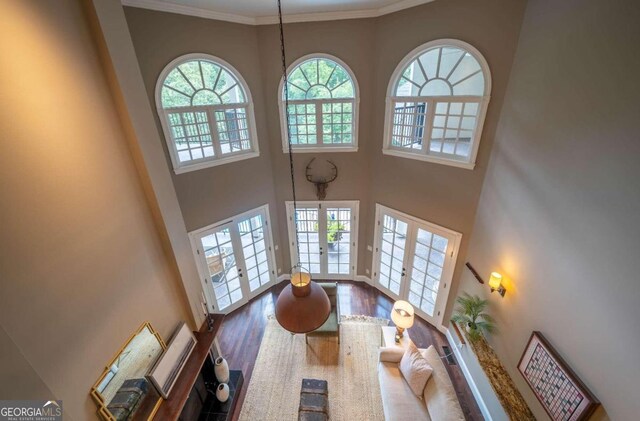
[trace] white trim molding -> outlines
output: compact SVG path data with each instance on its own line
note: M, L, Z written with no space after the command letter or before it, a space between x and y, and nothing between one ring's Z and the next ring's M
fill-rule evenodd
M481 52L467 42L455 39L438 39L422 44L407 54L399 63L390 78L386 95L382 154L441 164L470 170L474 169L489 102L492 85L490 67ZM441 47L454 47L472 56L480 66L480 70L462 79L462 82L480 71L484 79L484 86L482 95L454 95L453 87L450 95L433 96L421 94L410 96L399 96L397 90L400 80L410 64L427 52ZM454 155L453 153L433 152L430 149L432 129L440 129L433 124L437 120L435 106L457 102L476 105L475 124L474 129L464 129L471 132L471 141L468 159ZM395 123L394 119L397 109L394 104L406 102L415 104L413 117L416 122L421 115L424 120L422 124L422 136L420 148L393 146L392 141ZM445 78L437 76L428 80L422 62L417 60L426 80L422 88L430 81L445 81L453 74L465 55L464 53ZM402 131L412 128L417 131L419 125L399 125ZM460 109L460 116L454 114L461 122L466 114ZM425 108L421 112L415 111L421 103ZM439 72L440 64L440 57L436 67ZM409 80L414 85L420 90L420 86ZM448 125L445 131L449 131Z
M289 274L282 274L277 277L276 283L280 283L284 281L287 281L291 279L291 275Z
M250 25L269 25L278 23L278 15L266 16L249 16L231 13L219 12L212 9L190 6L159 0L121 0L122 4L126 6L173 13L210 19ZM436 0L401 0L395 3L380 8L364 9L345 11L316 12L287 15L283 16L283 21L287 23L340 20L378 17L388 14L435 1Z
M449 329L445 329L445 335L455 355L457 361L465 378L467 381L482 414L486 421L491 421L493 419L471 374L460 352L458 342L456 342Z
M430 315L418 306L412 303L416 314L445 334L444 319L445 310L451 294L451 284L462 238L462 234L450 229L388 207L376 202L375 207L375 217L373 221L374 235L371 274L371 281L374 287L383 292L394 300L405 300L412 302L410 297L413 267L413 260L416 256L415 251L418 244L418 229L424 230L448 239L440 280L432 314ZM384 220L385 215L406 224L405 247L401 257L397 255L391 257L398 261L402 259L403 274L399 283L399 292L395 292L380 282L381 277L380 270L383 254L391 254L382 251Z
M287 71L288 76L300 65L310 60L319 59L325 59L335 63L347 72L353 85L354 97L350 98L321 99L305 100L289 100L289 104L308 103L316 105L316 134L318 143L309 145L292 144L292 153L314 153L337 152L358 152L358 146L359 111L360 95L359 87L357 79L354 73L348 65L342 60L336 56L324 53L314 53L302 56L289 65ZM352 143L348 144L322 144L322 129L323 125L322 110L322 104L331 103L331 102L352 103ZM289 126L287 126L284 103L284 78L281 76L278 89L278 105L280 120L283 153L289 153L287 130Z
M169 151L173 169L176 174L181 174L192 171L225 164L260 156L253 100L248 84L239 71L227 61L213 55L202 53L189 53L176 58L166 65L160 74L156 82L155 93L156 110L161 123L165 140ZM236 80L244 96L244 102L215 105L169 108L165 109L162 104L162 92L167 76L181 64L196 60L210 62L224 70L231 74ZM208 115L208 122L214 155L210 157L203 156L202 158L184 162L180 161L177 148L169 125L168 118L169 113L191 112L199 111ZM239 107L246 110L246 120L250 149L225 154L221 154L219 135L216 123L215 110L226 109L230 107ZM191 95L196 95L197 91Z
M218 314L227 314L245 304L250 300L279 282L281 277L276 277L275 271L277 266L276 261L270 212L268 203L241 213L226 219L189 232L188 234L191 244L193 257L198 269L200 284L208 304L208 312ZM218 304L215 288L210 279L211 275L208 268L205 253L201 239L206 236L210 235L220 229L232 225L236 226L239 222L258 215L263 216L263 236L265 244L265 250L269 272L269 281L251 292L248 280L239 280L243 297L237 302L233 303L221 310ZM234 233L234 229L228 229L231 233L231 245L235 259L235 266L242 268L246 263L243 253L242 241L238 233ZM245 266L244 273L249 272Z
M296 201L297 208L314 208L318 209L318 218L316 222L319 234L324 224L327 224L326 214L326 209L331 207L351 209L352 224L350 233L351 237L350 263L351 269L348 274L337 274L328 272L328 253L324 253L327 258L321 258L319 264L321 273L310 273L317 279L346 280L356 280L357 276L358 258L359 221L360 217L359 208L360 204L359 200L336 200L334 201ZM296 240L298 242L294 219L294 210L292 201L285 201L285 205L287 214L287 225L290 260L292 266L298 264ZM324 246L324 250L328 251L328 247L326 235L319 235L319 238L319 246ZM323 256L322 247L319 254Z
M356 275L354 280L360 282L366 283L367 284L372 285L372 281L371 280L368 276L360 275Z

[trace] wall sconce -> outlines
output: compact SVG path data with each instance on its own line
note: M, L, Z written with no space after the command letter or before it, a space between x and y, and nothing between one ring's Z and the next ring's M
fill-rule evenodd
M496 272L492 272L490 276L489 283L490 289L491 287L491 292L497 291L503 298L506 292L506 291L505 287L501 285L502 279L502 275Z

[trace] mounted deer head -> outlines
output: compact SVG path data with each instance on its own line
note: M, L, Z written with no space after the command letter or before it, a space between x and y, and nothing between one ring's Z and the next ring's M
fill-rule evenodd
M332 167L333 172L332 176L328 178L324 177L315 177L311 175L311 165L315 158L314 158L307 164L305 172L307 180L315 185L317 192L317 196L319 200L324 200L326 196L326 191L329 184L335 180L338 176L338 170L336 165L332 162L328 160L327 161Z

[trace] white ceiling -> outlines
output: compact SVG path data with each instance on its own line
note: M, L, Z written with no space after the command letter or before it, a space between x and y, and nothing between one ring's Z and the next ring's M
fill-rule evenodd
M121 0L124 5L228 21L256 25L277 23L277 0L173 0L169 1L161 0ZM345 19L372 17L379 16L433 1L435 0L281 0L283 12L285 22L298 22Z

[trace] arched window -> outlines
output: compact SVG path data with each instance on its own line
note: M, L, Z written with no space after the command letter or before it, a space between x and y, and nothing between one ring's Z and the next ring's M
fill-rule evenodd
M385 123L384 153L398 156L448 164L473 170L491 89L491 80L488 66L482 55L473 47L459 40L439 40L425 44L411 52L397 67L391 79L387 96Z
M323 54L314 54L300 58L289 67L288 74L289 124L291 132L292 149L301 152L357 151L358 108L359 99L357 83L353 74L347 65L338 58ZM288 152L287 129L284 106L284 84L281 79L279 101L283 139L283 151Z
M159 77L156 89L156 104L170 153L175 172L179 173L249 158L259 155L252 100L246 82L233 67L221 59L203 54L190 54L178 58L167 65Z

